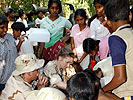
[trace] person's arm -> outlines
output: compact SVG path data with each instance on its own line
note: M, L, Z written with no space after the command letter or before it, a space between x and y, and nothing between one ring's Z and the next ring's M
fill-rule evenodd
M127 78L126 74L126 70L125 65L117 65L119 66L115 66L114 69L114 76L110 83L109 82L106 86L105 85L103 89L105 92L114 90L116 88L123 84L125 81L126 83Z
M116 88L123 84L125 81L126 83L127 78L126 71L126 61L125 54L126 50L126 46L125 42L120 38L121 37L115 36L114 35L109 38L109 43L110 51L112 59L112 66L114 66L114 76L112 80L105 86L104 87L103 89L105 92L114 90Z
M22 44L24 41L24 37L26 37L24 33L19 39L19 42L17 46L16 45L17 51L18 53L20 50L20 48Z
M65 82L59 82L55 84L57 85L56 86L61 89L65 90L67 85Z
M74 43L74 39L75 38L71 37L71 48L73 52L75 57L74 60L75 61L77 61L78 57L77 59L77 55Z
M96 37L96 32L95 32L97 27L95 25L94 20L93 20L90 25L90 38L91 38L95 39Z
M60 39L65 45L65 43L70 37L70 29L66 28L65 29L65 36L64 36Z
M43 52L45 43L40 43L40 51L39 58L41 59L43 55Z
M105 16L105 15L102 16L97 19L101 22L102 25L106 27L109 31L111 33L113 33L113 31L108 22Z
M122 100L122 99L115 95L116 94L110 93L104 93L103 90L100 89L99 91L98 100Z
M77 61L79 62L80 64L83 60L88 54L85 52L84 52L81 58L79 58L81 59Z
M105 93L107 97L108 95L108 97L113 99L114 100L123 100L121 98L117 96L113 93L106 92L107 93ZM110 99L109 98L109 100L110 100Z
M103 23L102 21L102 25L106 27L109 31L111 33L113 33L113 31L109 24L107 20L106 19Z
M76 55L76 52L74 43L74 39L75 38L71 37L71 48L73 51L74 55Z

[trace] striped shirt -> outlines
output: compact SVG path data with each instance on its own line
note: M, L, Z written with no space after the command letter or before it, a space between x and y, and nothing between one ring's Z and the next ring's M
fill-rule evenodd
M7 33L4 38L0 38L0 84L5 84L11 75L12 73L16 68L15 64L14 63L15 60L18 55L17 52L15 41L12 35Z

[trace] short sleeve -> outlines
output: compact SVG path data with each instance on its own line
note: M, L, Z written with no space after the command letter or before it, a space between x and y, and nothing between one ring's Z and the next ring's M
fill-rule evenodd
M40 24L40 22L38 18L35 20L36 25L37 24Z
M72 25L70 21L68 20L66 20L65 27L66 28L71 29Z
M76 31L75 28L77 25L78 24L74 25L71 29L71 30L70 34L71 32L70 37L74 37L74 33L76 32L73 31Z
M96 32L95 34L95 32L96 28L93 22L91 22L90 29L90 37L94 39L95 39Z
M109 37L109 46L112 59L112 64L113 66L120 65L125 65L126 64L125 55L126 49L126 45L123 39L117 36L113 35L114 36Z

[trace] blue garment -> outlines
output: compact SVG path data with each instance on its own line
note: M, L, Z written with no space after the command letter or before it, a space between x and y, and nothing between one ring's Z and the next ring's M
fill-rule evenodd
M4 38L0 38L0 62L4 64L1 66L0 67L0 88L3 88L3 84L5 84L11 75L12 73L16 68L15 64L14 63L15 60L18 55L16 47L15 41L12 35L7 33Z
M126 43L123 41L124 40L119 37L114 35L112 36L110 36L109 39L109 46L112 59L112 65L115 66L121 64L126 64L125 54L126 50Z

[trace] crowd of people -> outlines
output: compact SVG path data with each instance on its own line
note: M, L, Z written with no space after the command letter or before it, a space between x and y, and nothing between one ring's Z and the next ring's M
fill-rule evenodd
M16 20L12 21L14 10L11 8L5 8L4 11L5 15L0 14L0 100L133 100L133 76L132 78L133 68L132 70L133 63L132 61L133 57L133 6L131 9L130 5L129 0L94 0L93 3L97 14L88 19L87 14L85 9L80 8L75 11L73 15L75 22L75 24L71 23L68 19L60 15L62 11L62 5L60 0L48 0L48 11L44 17L44 13L40 10L36 11L36 16L34 28L39 29L45 29L49 32L50 36L49 42L45 42L31 41L27 35L30 29L27 23L26 18L26 14L24 10L20 9L18 12L19 18ZM65 43L70 39L70 47Z

